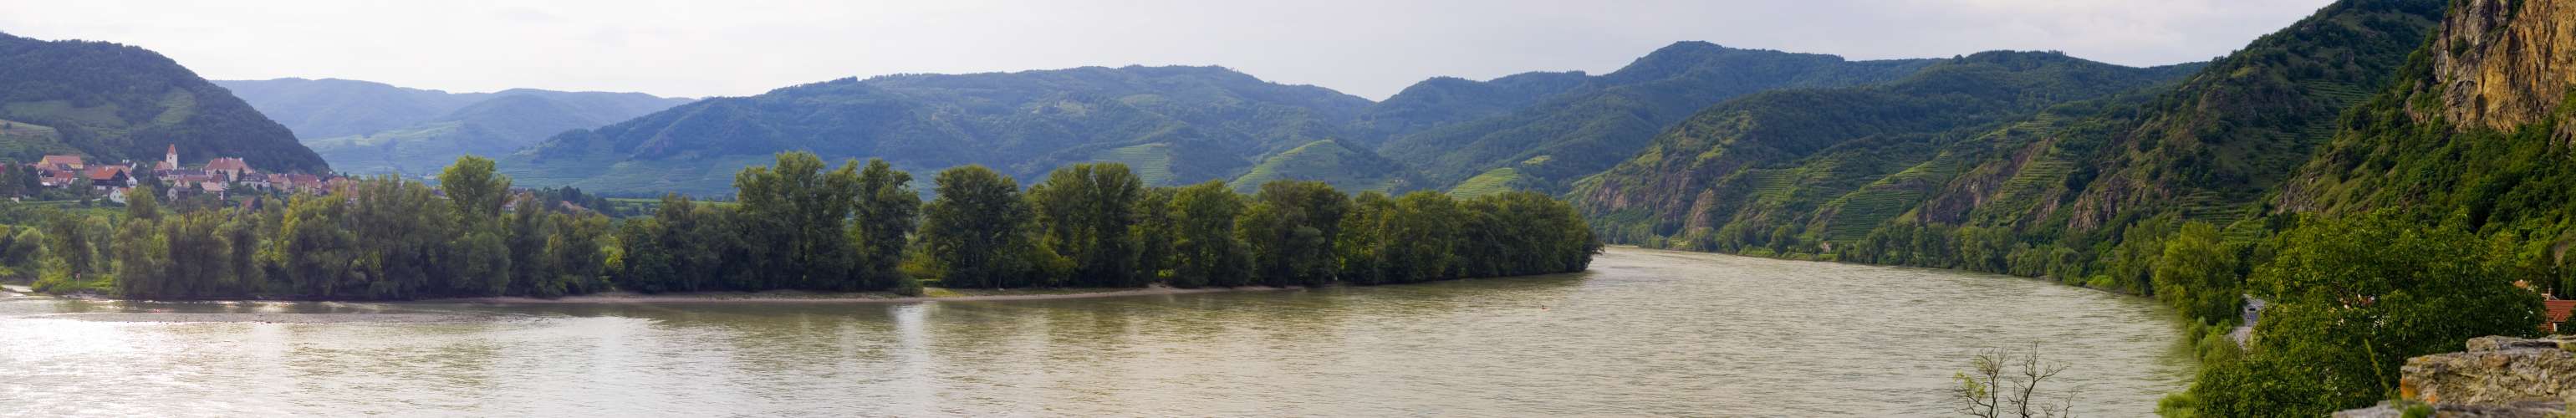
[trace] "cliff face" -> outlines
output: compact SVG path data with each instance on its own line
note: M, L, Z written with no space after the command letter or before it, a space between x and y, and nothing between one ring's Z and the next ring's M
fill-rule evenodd
M2442 87L2443 117L2461 125L2508 131L2550 118L2566 97L2576 72L2576 0L2468 0L2442 22L2441 33L2430 53L2434 66L2434 75ZM2562 138L2567 128L2561 125Z
M2570 413L2569 405L2576 405L2576 336L2563 335L2541 339L2527 339L2495 336L2472 339L2467 344L2467 351L2410 358L2401 369L2400 392L2407 401L2428 405L2436 417L2552 417ZM2388 403L2376 407L2336 413L2336 417L2400 417L2403 408Z

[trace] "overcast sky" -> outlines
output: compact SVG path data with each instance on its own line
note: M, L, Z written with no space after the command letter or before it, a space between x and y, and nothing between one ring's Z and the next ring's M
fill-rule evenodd
M957 73L1139 64L1223 65L1275 82L1318 85L1377 100L1432 75L1485 79L1519 72L1577 70L1603 74L1674 41L1703 40L1726 46L1835 54L1857 59L1944 57L1993 49L2054 50L2115 64L2154 65L2211 59L2306 16L2331 0L1911 0L1535 1L967 1L863 2L851 1L306 1L198 2L67 0L0 0L0 32L43 39L91 39L138 45L166 54L210 79L343 78L454 91L487 91L518 87L570 90L639 91L668 96L750 95L797 83L897 73Z

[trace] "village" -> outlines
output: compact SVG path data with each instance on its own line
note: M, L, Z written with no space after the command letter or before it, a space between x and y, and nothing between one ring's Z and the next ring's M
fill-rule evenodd
M189 166L181 164L180 154L175 144L169 147L163 158L147 167L132 161L114 163L90 162L80 155L47 155L24 168L1 165L16 173L32 173L37 186L47 189L71 191L75 193L103 193L109 201L122 204L129 189L150 184L168 201L204 195L220 200L242 191L300 193L321 193L346 184L351 180L341 176L298 173L263 173L251 167L245 159L233 157L214 157L201 165Z

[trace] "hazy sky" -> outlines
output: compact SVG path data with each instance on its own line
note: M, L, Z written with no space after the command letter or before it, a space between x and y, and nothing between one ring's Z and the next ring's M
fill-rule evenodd
M1274 82L1318 85L1377 100L1432 75L1482 79L1539 69L1609 72L1662 45L1697 39L1728 46L1837 54L1856 59L1942 57L1995 49L2062 50L2079 57L2126 65L2155 65L2215 58L2313 12L2330 0L1889 0L1579 1L978 1L859 2L855 1L275 1L235 2L0 0L0 32L44 39L92 39L138 45L164 53L209 79L344 78L455 91L486 91L517 87L575 90L639 91L668 96L749 95L792 84L895 73L956 73L1138 64L1224 65Z

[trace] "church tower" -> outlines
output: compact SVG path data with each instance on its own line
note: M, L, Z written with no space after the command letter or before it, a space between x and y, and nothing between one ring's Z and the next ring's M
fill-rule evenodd
M164 160L158 168L162 170L176 170L179 166L179 158L175 148L175 144L171 144L166 152Z

